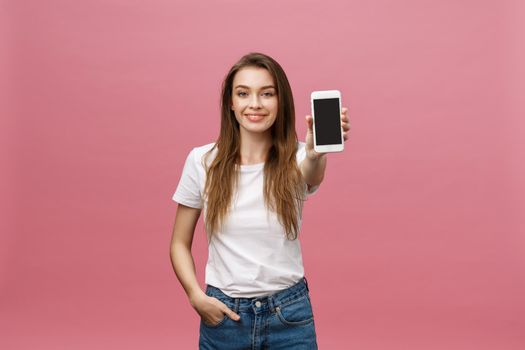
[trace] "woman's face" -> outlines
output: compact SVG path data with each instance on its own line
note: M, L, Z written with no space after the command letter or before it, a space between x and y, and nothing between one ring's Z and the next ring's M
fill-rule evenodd
M263 133L270 129L276 119L278 108L278 98L272 76L266 69L255 67L245 67L238 71L235 76L233 81L232 104L231 108L234 112L237 120L241 128L250 133Z

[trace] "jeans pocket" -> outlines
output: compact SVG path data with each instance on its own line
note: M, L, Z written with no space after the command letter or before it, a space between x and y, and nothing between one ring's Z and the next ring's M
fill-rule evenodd
M222 320L221 320L216 324L210 324L206 323L201 317L201 323L206 327L211 328L215 328L219 327L225 323L225 321L229 318L225 313L224 316Z
M285 304L276 307L276 313L279 319L283 324L291 326L305 325L313 321L313 313L311 304L309 296L307 294L300 297Z

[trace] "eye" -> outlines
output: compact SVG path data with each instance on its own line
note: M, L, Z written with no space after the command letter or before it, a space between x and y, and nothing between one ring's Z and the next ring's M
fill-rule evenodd
M263 94L267 96L269 97L274 96L274 93L270 92L267 92Z
M243 95L241 94L247 94L244 92L240 92L236 95L241 96Z

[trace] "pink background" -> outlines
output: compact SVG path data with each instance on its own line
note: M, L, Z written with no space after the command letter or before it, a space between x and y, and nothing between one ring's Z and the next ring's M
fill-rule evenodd
M258 50L275 58L284 67L294 91L299 139L304 139L311 90L339 89L350 112L352 129L344 154L330 154L326 176L319 190L306 205L301 236L306 275L309 280L320 349L430 350L435 349L525 349L525 325L525 130L523 96L525 90L524 5L519 1L388 1L200 1L14 1L0 4L1 181L0 290L0 349L197 349L199 321L173 271L169 258L169 246L176 205L171 199L190 148L214 141L218 134L220 82L232 64L245 53ZM194 255L202 288L207 251L201 216L195 236Z

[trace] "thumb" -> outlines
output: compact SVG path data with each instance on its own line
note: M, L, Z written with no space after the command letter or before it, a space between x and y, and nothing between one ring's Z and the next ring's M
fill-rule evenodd
M306 115L306 116L305 120L306 118L307 125L309 130L312 131L313 122L313 118L309 115Z

